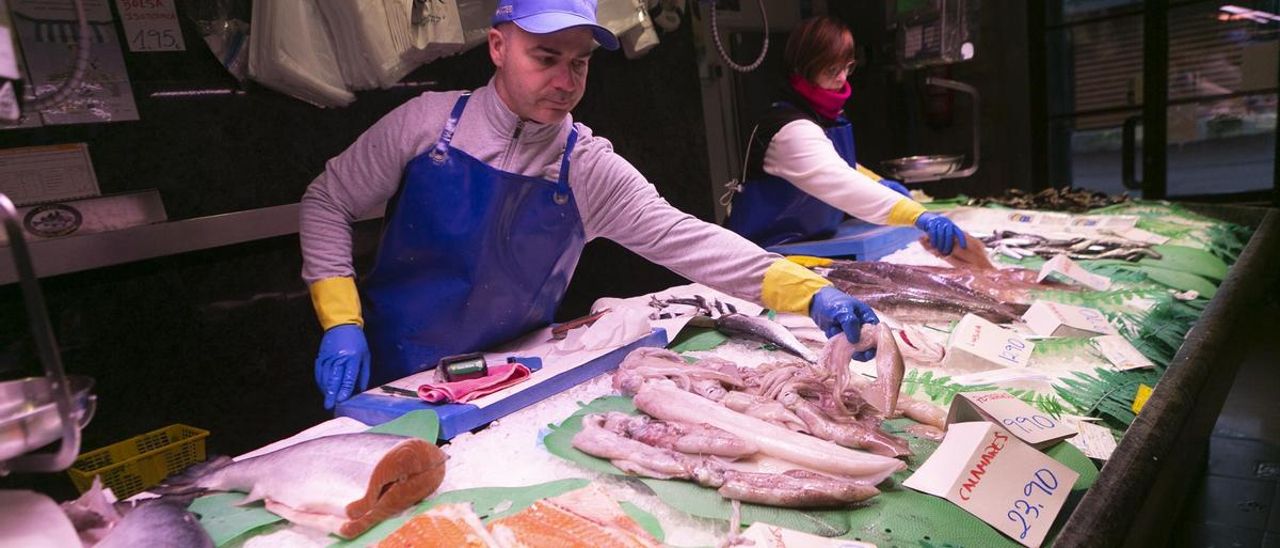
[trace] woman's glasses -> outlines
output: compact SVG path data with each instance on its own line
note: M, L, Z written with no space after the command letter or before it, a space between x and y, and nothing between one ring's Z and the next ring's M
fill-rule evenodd
M847 63L834 66L824 70L824 74L828 77L834 79L839 78L841 74L850 75L853 73L857 65L857 61L854 60Z

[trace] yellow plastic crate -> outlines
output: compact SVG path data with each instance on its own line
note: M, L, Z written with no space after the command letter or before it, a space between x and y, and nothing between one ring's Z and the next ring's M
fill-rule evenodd
M75 487L82 493L89 489L95 476L101 476L104 486L110 487L115 495L122 500L157 484L167 477L206 459L205 440L209 435L208 431L181 424L174 424L108 446L81 454L68 472Z

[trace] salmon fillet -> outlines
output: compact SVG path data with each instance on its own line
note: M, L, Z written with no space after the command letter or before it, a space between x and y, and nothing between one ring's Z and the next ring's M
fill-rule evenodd
M569 492L546 500L546 502L591 521L601 526L623 530L643 541L658 544L657 540L623 511L617 502L596 485L592 484L587 487Z
M642 538L625 530L603 526L555 505L540 501L517 514L491 522L488 529L499 543L508 548L636 548L657 546L656 542Z
M423 548L446 547L475 548L501 548L490 535L468 504L459 503L439 506L413 518L379 543L377 548Z

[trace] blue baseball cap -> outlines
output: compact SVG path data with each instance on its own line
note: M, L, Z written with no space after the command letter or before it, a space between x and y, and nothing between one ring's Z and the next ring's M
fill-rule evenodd
M536 34L547 34L574 27L586 26L591 28L594 38L601 46L609 50L616 50L620 46L617 38L611 31L597 23L596 12L597 0L499 0L492 22L493 27L504 22L512 22L525 31Z

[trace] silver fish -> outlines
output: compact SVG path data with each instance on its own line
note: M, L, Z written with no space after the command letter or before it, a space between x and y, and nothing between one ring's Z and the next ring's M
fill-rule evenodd
M209 464L170 481L165 491L237 491L249 493L242 503L265 500L266 509L292 522L351 538L420 501L435 490L443 480L446 455L434 445L420 439L386 434L359 433L329 436L306 441L277 451L228 464L224 462Z
M76 500L65 502L60 506L74 527L84 546L119 547L143 546L212 548L213 542L194 514L186 509L195 496L173 496L149 499L135 503L125 502L112 503L105 494L100 478L95 477L91 487Z
M818 355L802 343L785 327L764 317L754 317L736 313L731 313L720 316L713 321L716 329L726 333L746 336L772 343L810 363L817 363Z
M139 506L127 511L95 548L129 548L143 546L165 548L213 548L214 543L194 514L186 510L186 501L177 501L163 498L142 502Z

